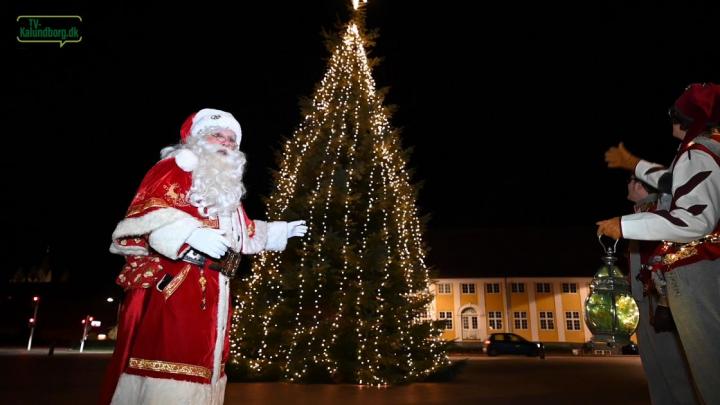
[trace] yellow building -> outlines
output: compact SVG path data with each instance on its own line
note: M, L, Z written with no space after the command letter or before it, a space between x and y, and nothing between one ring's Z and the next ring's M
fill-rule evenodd
M481 341L494 332L512 332L532 341L555 342L586 342L593 336L584 323L584 302L590 292L589 287L592 277L503 277L501 278L442 278L434 279L431 288L435 298L430 306L429 312L432 319L446 320L446 325L442 337L447 340L455 340L461 342Z

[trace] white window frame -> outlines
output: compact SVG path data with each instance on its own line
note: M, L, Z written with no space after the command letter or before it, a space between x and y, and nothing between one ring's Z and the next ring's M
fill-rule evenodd
M555 330L554 319L554 315L552 311L539 311L540 329L543 330Z
M517 311L515 312L514 313L514 329L519 330L526 330L528 329L528 325L527 312L523 311Z
M580 320L580 316L579 311L565 311L566 321L566 329L570 331L580 331L581 329Z
M476 287L475 283L462 283L461 286L461 290L462 294L475 294L476 292Z
M445 330L449 330L453 329L453 324L452 311L439 311L439 319L445 321Z
M514 293L525 293L525 283L523 282L514 282L512 283L511 284L511 292Z
M576 294L577 292L577 283L562 283L562 289L563 293L570 294Z
M451 283L438 283L438 294L443 295L453 294L452 293Z
M491 330L503 330L503 325L502 312L500 311L488 311L488 328Z
M491 294L496 294L500 293L500 284L498 283L486 283L486 293Z
M551 283L542 283L538 282L537 284L536 282L536 293L552 293L552 288Z

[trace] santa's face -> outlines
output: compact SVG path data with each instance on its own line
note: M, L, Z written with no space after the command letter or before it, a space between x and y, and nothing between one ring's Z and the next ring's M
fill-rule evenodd
M231 130L227 129L223 129L211 134L205 135L205 139L208 143L213 144L221 145L226 148L232 150L237 150L238 146L236 140L236 134Z
M198 157L198 164L192 173L192 185L188 198L191 204L197 207L201 215L213 217L219 215L228 215L236 210L244 193L242 179L245 157L243 153L238 149L234 132L230 130L213 131L207 135L192 137L185 146Z

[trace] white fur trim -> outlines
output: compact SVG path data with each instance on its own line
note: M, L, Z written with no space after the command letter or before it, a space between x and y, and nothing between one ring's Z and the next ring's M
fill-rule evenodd
M217 309L217 316L216 337L213 362L213 373L212 382L215 383L218 381L220 374L220 369L225 340L226 329L227 325L229 298L229 290L228 286L229 280L225 275L219 273L218 277L219 291L219 297Z
M149 245L159 253L169 258L174 260L179 257L180 250L187 239L194 230L201 227L202 223L194 218L190 217L180 219L157 229L150 233L149 240Z
M146 256L150 253L148 251L145 247L135 246L123 246L113 241L111 244L109 251L114 254L117 254L127 256Z
M206 384L169 379L147 377L123 373L120 378L111 402L112 405L150 405L189 404L222 405L224 401L227 378L223 377L214 384Z
M267 222L257 220L253 221L255 226L255 232L252 238L248 235L247 224L245 223L244 216L240 215L242 234L242 241L241 252L245 254L255 254L264 250L267 242Z
M282 251L286 248L287 240L287 232L288 234L287 226L287 222L281 221L276 221L267 223L267 240L265 249L273 251Z
M118 223L112 235L113 240L119 239L124 237L139 236L145 235L161 227L181 219L188 218L194 219L194 216L175 208L170 207L166 208L162 208L149 212L141 217L127 218Z
M137 247L130 248L119 245L115 241L122 238L146 235L163 227L182 220L185 225L192 223L193 220L198 224L196 227L202 226L200 222L191 215L178 209L177 208L163 208L152 211L140 217L128 218L121 221L116 227L112 235L113 241L110 248L111 253L126 255L147 255L147 250ZM177 254L177 248L174 253ZM181 243L178 248L182 245Z
M193 119L193 123L191 127L190 136L199 136L206 128L217 127L224 128L232 130L236 136L236 143L239 145L241 141L242 133L240 125L231 113L215 109L206 108L197 112Z
M268 222L259 220L253 220L254 226L254 234L251 238L248 234L247 224L245 222L245 217L238 209L239 223L240 221L242 240L241 253L246 254L255 254L265 250L281 251L285 249L287 241L287 222L281 221Z
M194 153L187 149L181 149L175 156L176 163L182 170L186 172L190 172L194 171L197 167L199 162L198 158Z

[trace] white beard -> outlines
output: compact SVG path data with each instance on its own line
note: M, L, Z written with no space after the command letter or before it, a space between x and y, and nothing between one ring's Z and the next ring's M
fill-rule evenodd
M216 218L220 215L230 215L239 207L241 199L245 195L245 190L242 180L246 161L245 154L237 150L230 150L221 145L208 143L203 137L190 137L186 145L182 145L178 148L166 148L170 150L187 149L193 152L198 158L198 165L192 173L192 184L188 196L188 201L194 206L198 208L198 212L204 217ZM170 151L163 150L163 155Z

